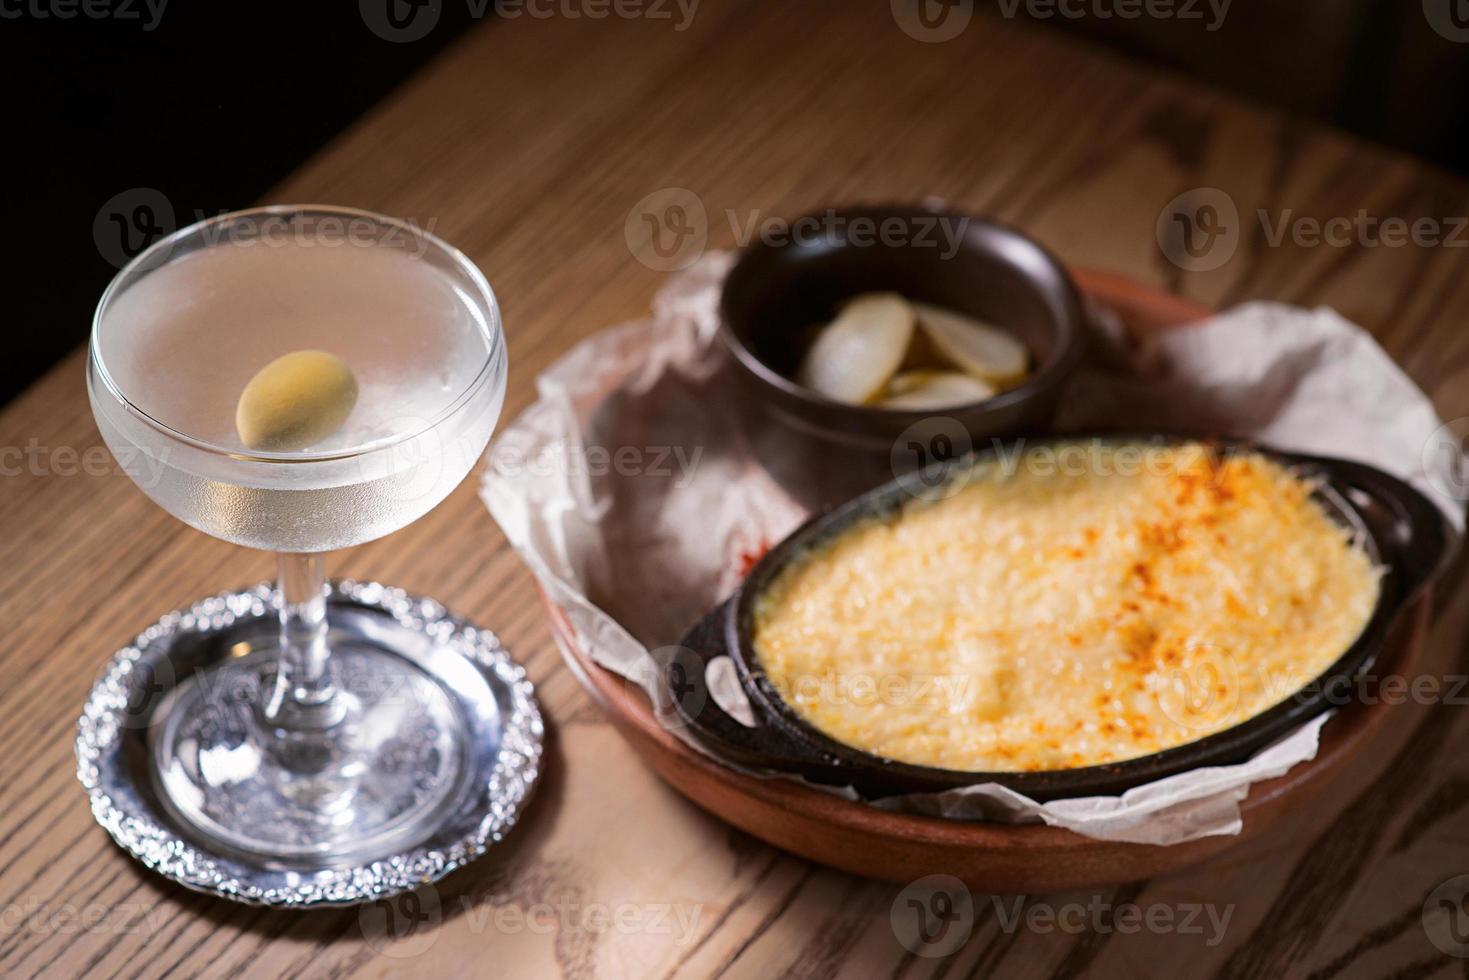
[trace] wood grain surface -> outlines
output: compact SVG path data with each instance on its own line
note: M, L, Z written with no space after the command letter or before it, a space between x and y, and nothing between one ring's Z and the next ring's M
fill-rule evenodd
M290 915L236 906L177 889L126 858L93 822L73 772L74 721L89 685L109 654L164 611L270 574L271 559L209 539L168 517L100 456L77 352L0 414L0 794L0 975L829 976L1457 976L1466 966L1431 943L1423 903L1439 884L1469 872L1469 712L1460 704L1407 705L1362 761L1365 789L1322 795L1311 820L1193 873L1103 892L1029 897L1017 924L1013 899L974 895L969 940L947 957L906 950L893 926L906 908L900 889L812 866L729 830L682 800L641 767L559 661L530 580L467 485L413 527L335 558L336 574L387 581L435 597L498 632L528 665L553 726L546 782L513 839L424 898L410 931L381 908ZM1457 217L1469 214L1469 186L1408 159L1220 97L1046 31L982 14L942 44L914 40L884 0L704 1L682 31L681 19L568 16L596 5L542 6L557 13L485 22L271 193L271 202L323 201L364 207L418 220L461 247L484 269L502 299L511 357L510 415L532 399L534 375L578 337L643 313L663 274L636 261L623 230L646 196L671 186L693 192L704 207L708 247L729 247L750 221L844 202L935 197L1018 224L1072 263L1111 269L1218 307L1258 298L1332 306L1374 332L1449 420L1469 415L1469 279ZM1201 186L1220 190L1239 215L1203 259L1213 270L1191 273L1166 259L1154 230L1172 199ZM1275 237L1281 221L1432 220L1459 244L1313 243L1309 233ZM1461 673L1468 604L1459 566L1441 586L1429 660L1436 673ZM1152 915L1152 926L1090 910L1131 904Z

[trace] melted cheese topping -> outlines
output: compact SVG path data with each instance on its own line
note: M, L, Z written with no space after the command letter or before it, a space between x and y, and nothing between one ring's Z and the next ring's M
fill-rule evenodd
M1368 556L1311 496L1311 485L1257 453L1220 458L1206 446L1154 447L1078 443L1037 447L974 467L951 496L932 502L914 501L889 518L862 522L780 572L754 606L754 649L776 689L805 720L838 741L894 760L961 771L1048 770L1100 764L1150 754L1230 727L1293 695L1332 664L1359 635L1378 601L1378 573Z

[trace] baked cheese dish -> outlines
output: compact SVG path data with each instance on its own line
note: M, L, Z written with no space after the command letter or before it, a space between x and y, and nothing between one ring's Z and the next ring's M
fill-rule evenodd
M839 742L897 761L961 771L1052 770L1100 764L1151 754L1231 727L1293 695L1324 672L1355 640L1375 610L1380 573L1358 542L1320 507L1308 482L1260 454L1225 454L1205 444L1158 446L1076 442L1043 445L988 460L965 472L941 500L915 500L886 517L862 521L778 572L753 606L754 651L775 689L804 720Z

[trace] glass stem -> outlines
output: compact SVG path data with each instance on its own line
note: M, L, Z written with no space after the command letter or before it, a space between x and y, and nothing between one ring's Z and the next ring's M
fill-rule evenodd
M342 720L344 709L332 676L327 637L325 560L322 554L278 553L278 588L280 595L280 650L275 686L264 709L266 719L276 727L295 730L317 730L331 727Z

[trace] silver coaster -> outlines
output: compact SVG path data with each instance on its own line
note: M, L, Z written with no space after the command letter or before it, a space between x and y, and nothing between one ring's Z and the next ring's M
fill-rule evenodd
M314 867L308 854L290 854L275 862L232 849L192 831L163 792L149 746L161 707L189 694L190 681L206 669L251 662L250 652L276 629L278 601L270 584L204 599L187 610L170 612L116 654L93 688L79 720L76 747L79 779L88 792L94 816L120 846L153 870L191 889L249 904L285 908L342 906L374 901L435 881L483 854L514 826L539 776L544 727L530 681L493 634L449 615L439 603L377 584L344 581L331 586L328 615L333 640L376 651L374 655L401 658L448 699L471 733L452 777L462 783L447 806L413 842L384 836L381 853L357 853L350 863Z

